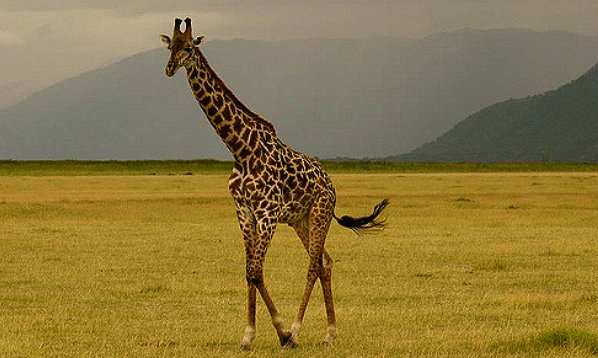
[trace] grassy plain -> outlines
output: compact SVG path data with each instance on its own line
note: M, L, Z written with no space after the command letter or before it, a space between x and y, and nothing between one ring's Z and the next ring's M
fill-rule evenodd
M237 350L245 323L245 293L243 249L231 199L226 190L226 175L0 176L0 357L212 357L279 356L283 357L508 356L584 357L598 354L598 173L543 173L333 174L338 194L337 214L366 214L379 199L389 196L388 227L383 233L358 237L334 223L326 245L335 262L333 284L338 316L338 342L332 349L318 345L326 329L321 291L315 290L308 310L299 348L287 351L279 347L263 304L258 303L258 336L252 353ZM266 282L288 325L292 322L304 285L308 257L290 228L280 226L270 249L266 265Z

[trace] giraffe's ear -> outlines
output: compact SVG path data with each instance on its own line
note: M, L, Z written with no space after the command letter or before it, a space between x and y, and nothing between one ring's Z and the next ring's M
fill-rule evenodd
M205 42L206 38L205 36L198 36L197 38L193 40L193 45L197 47L203 43Z
M169 46L171 42L171 40L169 36L161 34L163 35L160 35L160 38L162 42Z

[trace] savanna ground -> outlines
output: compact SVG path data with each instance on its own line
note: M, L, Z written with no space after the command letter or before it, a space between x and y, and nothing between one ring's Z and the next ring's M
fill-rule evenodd
M91 163L63 163L55 168L42 163L0 162L0 249L0 357L174 357L287 356L291 357L500 356L586 357L598 354L598 172L573 166L551 172L503 172L472 172L435 173L431 170L384 170L377 174L343 174L343 168L331 168L338 193L337 214L366 215L380 199L390 197L386 231L359 237L333 223L326 245L335 262L333 283L338 319L338 342L333 348L318 345L326 329L322 295L318 287L314 291L302 331L300 347L294 350L280 349L263 303L258 300L258 335L251 353L238 351L246 316L243 248L223 167L199 170L191 164L166 164L106 165L106 170ZM267 255L265 280L288 326L292 321L303 290L308 258L291 229L281 225Z

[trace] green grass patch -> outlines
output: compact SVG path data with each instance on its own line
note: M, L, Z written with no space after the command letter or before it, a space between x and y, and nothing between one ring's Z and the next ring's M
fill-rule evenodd
M496 258L489 261L482 262L477 265L476 266L476 270L486 271L497 272L507 271L508 269L508 265L505 261L501 259Z
M0 164L0 176L78 176L101 175L184 175L207 174L229 174L233 166L232 161L204 160L167 160L111 161L78 161L74 160L56 161L25 161L3 160ZM323 166L331 173L469 173L514 172L594 172L598 171L598 163L461 163L407 163L376 161L322 161Z
M547 352L553 350L565 350L584 351L594 355L598 355L598 335L587 330L573 327L560 327L558 328L546 330L539 333L530 338L524 338L508 342L501 342L494 345L493 349L498 352L507 353L524 353L526 354Z
M77 161L73 160L59 161L12 161L0 161L0 176L88 176L92 175L96 176L103 175L109 176L114 175L183 175L206 174L220 174L229 173L233 166L232 162L211 160L172 160L156 161L152 160L136 161Z
M386 173L393 172L416 173L465 173L470 172L481 173L485 172L489 173L494 172L591 172L598 171L598 163L410 163L396 162L374 161L344 161L339 162L331 161L324 161L323 164L325 168L331 172L337 172L362 173L373 172Z

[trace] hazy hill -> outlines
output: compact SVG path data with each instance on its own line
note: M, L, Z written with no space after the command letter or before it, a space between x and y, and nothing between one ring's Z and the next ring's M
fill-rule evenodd
M493 105L467 118L434 142L426 144L410 153L393 158L400 161L456 162L546 161L594 162L598 161L598 64L581 77L555 90L531 97L511 100Z
M297 148L320 157L380 157L406 152L441 135L467 115L498 101L545 91L578 76L598 59L598 39L560 32L541 33L523 30L464 30L415 40L391 38L380 39L265 41L212 41L205 44L204 50L212 65L244 102L273 121L282 138ZM195 104L182 71L173 80L163 76L168 54L167 49L158 49L134 56L112 65L57 84L0 113L0 158L29 159L64 159L228 158L228 154Z

